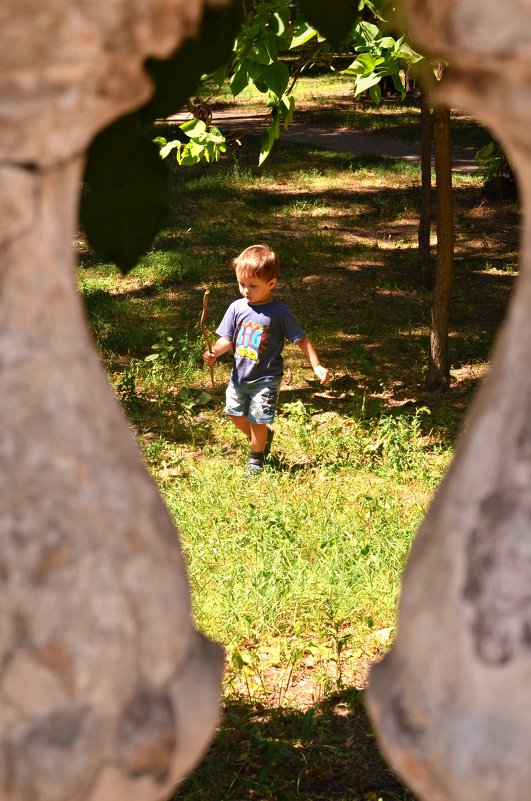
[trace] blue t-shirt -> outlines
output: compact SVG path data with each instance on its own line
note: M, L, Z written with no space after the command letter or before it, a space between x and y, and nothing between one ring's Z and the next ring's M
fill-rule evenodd
M234 383L251 382L266 379L281 379L283 372L282 352L286 338L295 343L305 338L306 334L293 315L289 307L280 301L274 300L261 304L253 305L243 298L232 303L227 310L216 332L220 336L232 342L234 353L234 361L231 379Z

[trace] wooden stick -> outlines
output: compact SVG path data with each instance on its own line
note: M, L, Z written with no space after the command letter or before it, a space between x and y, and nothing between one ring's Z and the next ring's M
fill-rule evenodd
M212 345L206 326L206 320L208 309L208 303L209 291L208 289L204 291L203 302L203 306L200 323L204 338L206 342L209 352L212 353ZM211 383L213 388L215 387L214 372L214 365L209 365L210 369Z

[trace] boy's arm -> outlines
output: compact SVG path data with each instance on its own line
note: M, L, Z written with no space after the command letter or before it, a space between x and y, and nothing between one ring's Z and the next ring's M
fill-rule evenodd
M318 356L308 336L307 336L300 340L296 343L302 351L317 377L323 385L327 384L330 379L330 371L321 364Z
M203 361L208 365L214 364L218 357L229 351L232 347L232 342L220 336L213 346L211 352L207 349L203 355Z

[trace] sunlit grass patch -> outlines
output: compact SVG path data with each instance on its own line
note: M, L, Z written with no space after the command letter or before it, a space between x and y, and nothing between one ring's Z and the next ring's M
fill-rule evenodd
M325 74L303 76L296 82L293 93L299 108L321 108L323 104L332 101L336 102L340 98L350 102L354 99L352 79L336 71ZM265 107L264 93L259 92L254 86L249 86L234 98L227 81L219 91L213 86L206 85L203 90L203 94L217 104L229 104L235 108L241 109L245 108L248 112L255 111L264 111Z
M350 642L343 659L351 679L357 671L356 657L359 647L377 653L383 644L373 633L393 628L398 582L411 538L431 496L434 480L445 463L436 450L427 458L426 445L412 423L377 423L364 427L337 415L330 419L314 418L300 405L286 406L277 426L278 462L251 483L244 473L244 454L230 428L227 433L233 450L213 449L176 465L179 476L162 484L165 498L179 525L192 581L196 619L203 630L224 642L232 655L281 642L285 658L278 657L278 666L289 668L293 657L286 645L298 636L313 656L329 654L331 631ZM419 486L415 465L434 463Z

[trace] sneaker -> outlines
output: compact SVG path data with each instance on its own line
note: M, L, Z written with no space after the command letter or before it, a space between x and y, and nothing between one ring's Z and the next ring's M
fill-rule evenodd
M274 436L274 430L268 427L267 437L266 442L264 449L264 457L270 456L269 455L271 450L271 446Z
M247 477L253 477L259 474L263 469L263 464L261 461L257 461L252 459L250 459L247 465Z
M247 466L247 476L250 477L256 475L263 470L263 460L264 458L263 453L255 453L251 452Z

